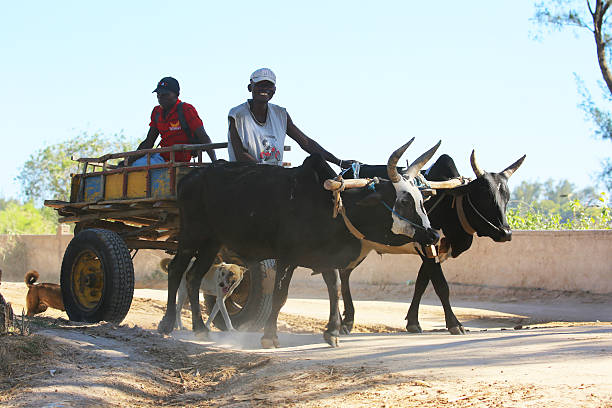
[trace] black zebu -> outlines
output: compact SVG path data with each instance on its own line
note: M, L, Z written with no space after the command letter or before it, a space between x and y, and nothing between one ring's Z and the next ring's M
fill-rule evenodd
M522 157L500 173L491 173L483 171L477 164L473 150L470 161L477 178L467 184L459 187L447 190L438 190L438 195L426 201L425 205L432 227L443 232L443 237L440 242L440 255L437 260L420 255L423 262L417 276L413 298L407 316L407 331L415 333L422 332L418 319L418 311L421 298L430 280L444 308L447 329L453 334L465 334L465 330L452 311L449 299L449 288L440 264L449 257L455 258L470 248L474 235L491 237L496 242L511 241L512 233L506 219L506 208L510 195L507 184L508 179L522 163L526 156ZM345 334L351 331L354 321L354 308L350 291L349 280L353 268L340 269L341 289L345 309L342 324ZM450 155L442 155L425 174L426 179L432 181L444 181L460 176ZM362 165L360 172L361 177L384 177L385 166L374 166ZM352 173L345 175L349 178Z
M332 269L332 274L325 273L324 278L334 277L333 269L352 266L351 262L360 261L360 254L367 253L363 248L368 241L357 239L347 228L341 217L332 218L333 203L331 193L323 188L323 181L337 176L321 156L309 156L300 167L290 169L279 167L245 163L230 163L219 161L206 168L194 170L182 179L178 187L177 203L180 210L179 248L176 255L169 265L167 310L157 329L163 333L170 333L174 326L176 293L182 276L192 258L196 257L195 265L186 274L193 319L193 331L207 332L200 313L198 288L203 275L209 268L221 246L229 247L247 262L277 259L272 312L266 323L262 343L264 347L277 346L276 325L278 313L286 300L289 282L296 265L312 268ZM414 180L415 175L437 150L439 143L424 154L402 175L397 172L396 164L412 140L391 155L388 165L390 181L379 183L377 194L365 189L348 190L342 195L346 213L353 224L368 240L390 245L412 238L425 245L436 243L439 237L430 225L423 208L423 200ZM380 196L393 205L398 218L383 207L367 205L373 195ZM326 330L325 339L332 345L336 345L340 327L339 318L338 324Z

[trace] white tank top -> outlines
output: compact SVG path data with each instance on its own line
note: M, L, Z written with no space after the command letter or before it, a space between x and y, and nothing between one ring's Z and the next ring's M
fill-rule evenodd
M246 151L256 159L259 163L273 165L282 165L283 160L284 144L287 128L287 113L285 108L272 104L268 103L267 117L265 123L259 123L254 117L250 110L248 101L231 109L228 116L234 119L238 135ZM228 152L230 161L236 161L236 157L231 144L230 134L228 129Z

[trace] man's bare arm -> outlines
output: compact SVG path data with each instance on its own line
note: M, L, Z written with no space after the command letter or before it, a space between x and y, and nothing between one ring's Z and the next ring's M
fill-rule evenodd
M257 160L250 154L246 151L238 134L234 118L229 117L229 125L230 141L237 161L249 162L253 162L257 163Z
M148 149L153 148L156 140L159 134L159 130L151 125L148 132L145 140L139 144L137 150ZM132 156L128 158L128 164L131 165L134 161L143 156Z
M327 161L335 164L343 168L348 167L355 161L353 160L341 160L326 150L315 141L304 134L293 122L287 113L287 135L297 142L303 150L310 154L319 154Z
M197 141L202 144L208 144L212 143L211 139L210 138L207 134L203 126L202 126L194 132ZM217 160L217 158L214 150L212 149L206 151L210 158L213 162Z

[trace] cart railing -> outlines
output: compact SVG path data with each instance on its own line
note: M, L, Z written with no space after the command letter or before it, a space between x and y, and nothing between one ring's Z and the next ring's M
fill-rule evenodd
M130 249L148 248L172 251L176 250L176 240L179 228L178 208L176 206L176 186L179 179L195 168L207 166L211 164L202 160L204 151L224 148L228 146L227 142L221 143L175 145L168 147L108 154L98 157L72 159L79 163L79 172L72 175L70 201L46 200L44 205L58 210L60 223L76 223L75 232L83 228L102 228L117 232L124 240ZM151 155L157 153L169 153L170 161L151 165ZM176 152L194 151L194 158L189 162L176 162ZM146 156L146 166L128 166L128 157ZM124 160L118 164L109 163L110 160ZM285 146L284 150L289 151L291 147Z

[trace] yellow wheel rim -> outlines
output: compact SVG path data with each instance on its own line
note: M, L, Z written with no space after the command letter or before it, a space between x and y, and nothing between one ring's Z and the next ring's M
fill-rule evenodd
M84 250L77 256L72 268L72 286L73 292L81 308L88 310L94 309L101 301L104 285L104 274L101 261L97 255L91 250Z
M238 286L233 292L225 301L227 311L230 316L234 316L238 314L243 308L246 304L248 300L250 289L250 272L246 271L244 275L242 280Z

